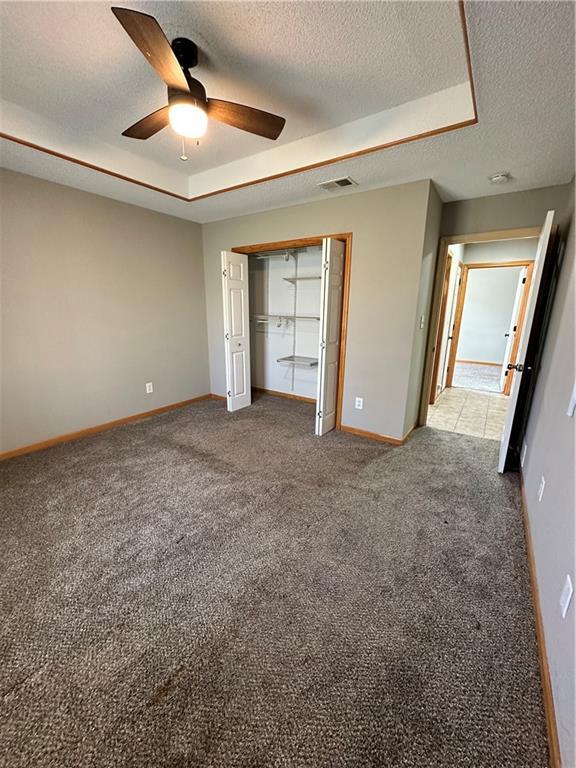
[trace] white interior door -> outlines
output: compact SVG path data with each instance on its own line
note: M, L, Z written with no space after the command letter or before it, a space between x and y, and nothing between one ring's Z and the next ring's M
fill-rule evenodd
M504 472L512 428L526 352L542 275L543 268L553 223L554 211L548 211L539 239L534 262L532 278L529 290L523 327L520 331L520 337L517 358L517 372L513 378L509 401L500 449L498 468L499 473Z
M320 326L318 360L317 409L315 434L321 436L336 427L336 410L338 383L338 374L344 277L345 243L329 238L323 240L321 291Z
M249 315L249 292L248 255L222 251L222 274L225 352L226 372L227 404L228 411L236 411L251 404L250 340Z
M511 353L515 335L517 331L517 324L521 301L527 274L527 267L524 267L520 273L515 296L507 337L507 339L500 379L500 391L504 391L507 369L507 365L510 360Z

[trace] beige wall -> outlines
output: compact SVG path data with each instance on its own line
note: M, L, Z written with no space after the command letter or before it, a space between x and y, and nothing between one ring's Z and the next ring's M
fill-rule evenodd
M8 450L209 392L203 265L199 225L9 171L1 171L1 350L2 412L0 450ZM145 382L154 383L154 394L145 395Z
M518 192L512 192L485 197L448 203L444 205L442 214L441 235L469 234L495 230L539 226L543 224L548 209L564 210L569 194L570 184Z
M463 254L462 259L465 264L474 263L480 263L484 262L489 263L515 261L533 261L535 257L538 240L537 238L528 238L524 239L507 240L468 244L463 247Z
M426 361L427 345L429 338L431 312L438 251L439 232L441 220L442 202L433 185L431 185L426 218L418 296L414 314L415 318L413 337L413 342L404 425L404 435L419 423L425 423L425 420L419 421L422 408L427 409L428 393L422 399L422 385ZM425 323L421 328L421 318Z
M576 765L575 730L576 715L575 710L576 596L565 619L561 619L559 599L567 573L576 587L575 517L576 513L575 475L576 471L576 416L568 417L566 413L571 393L576 380L576 336L575 332L576 310L575 231L573 222L567 237L567 245L561 271L525 439L527 447L523 471L526 499L531 529L549 664L551 674L561 751L565 768ZM566 210L560 211L560 219L566 221L574 212L574 192L572 186L572 199ZM538 503L538 489L542 475L547 480L542 501Z
M435 193L429 180L395 187L331 198L318 202L215 222L203 226L206 291L212 392L223 395L225 387L220 251L243 245L344 232L353 232L350 295L345 379L343 398L343 424L400 439L405 432L407 408L420 280L423 263L424 239L430 195ZM355 396L364 397L364 410L353 409ZM425 336L425 328L417 333ZM424 292L421 304L426 304Z

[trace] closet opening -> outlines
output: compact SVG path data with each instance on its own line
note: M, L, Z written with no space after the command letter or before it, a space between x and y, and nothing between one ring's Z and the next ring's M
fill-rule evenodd
M237 247L222 253L222 275L227 393L227 407L230 412L247 407L262 393L315 404L313 431L320 436L340 426L341 401L344 370L346 318L347 318L351 235L347 234Z

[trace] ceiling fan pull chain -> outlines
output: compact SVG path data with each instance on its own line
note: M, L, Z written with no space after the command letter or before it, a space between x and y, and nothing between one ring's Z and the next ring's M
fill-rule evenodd
M187 161L188 157L186 153L185 138L186 137L182 136L182 153L180 157L181 161Z

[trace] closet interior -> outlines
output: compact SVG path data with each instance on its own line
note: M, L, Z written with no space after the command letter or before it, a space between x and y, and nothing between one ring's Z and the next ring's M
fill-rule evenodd
M312 401L317 398L321 298L322 246L316 246L251 254L248 259L249 274L250 324L250 349L252 384L254 388L295 396Z
M252 388L267 391L278 395L315 402L315 434L322 435L335 428L337 421L340 353L346 252L345 241L324 236L312 244L271 250L249 247L248 254L239 250L222 252L223 317L227 399L227 410L234 411L250 406Z

